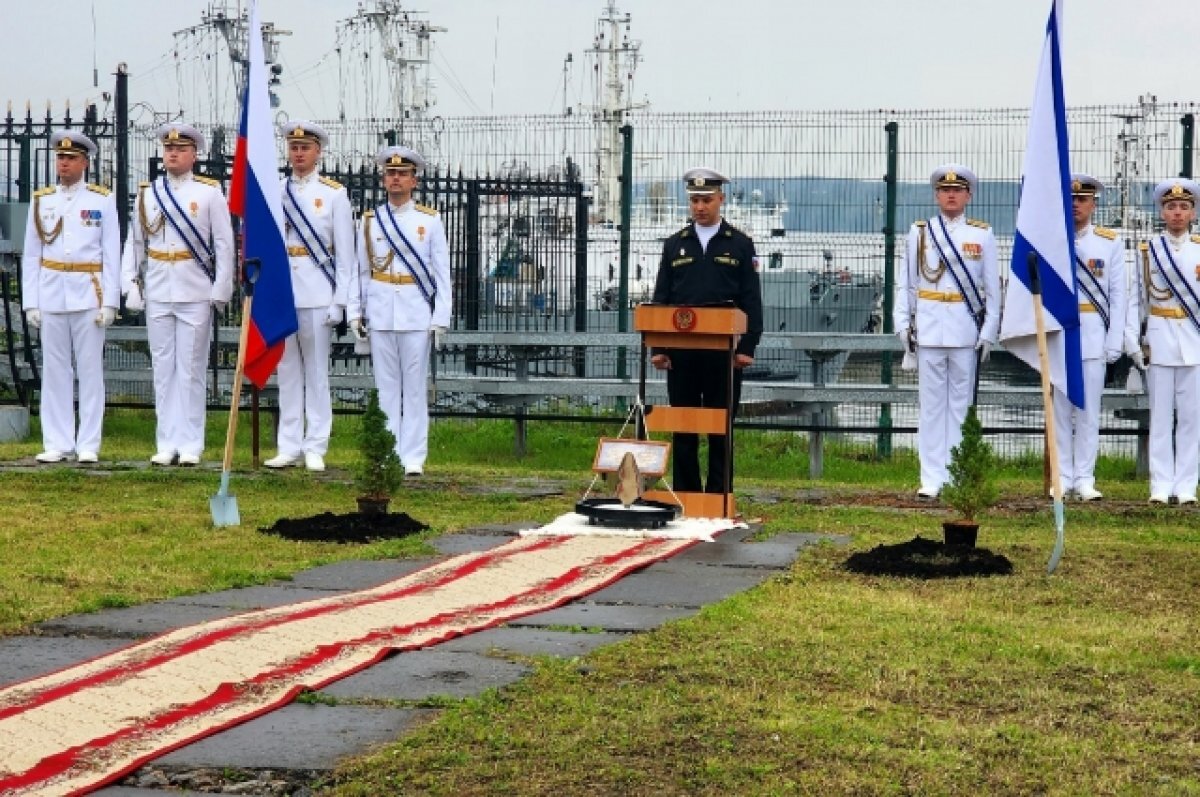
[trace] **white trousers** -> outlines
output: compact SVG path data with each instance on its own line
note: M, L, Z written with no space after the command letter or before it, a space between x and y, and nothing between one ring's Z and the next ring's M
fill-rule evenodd
M918 446L921 488L937 493L949 479L948 466L950 450L961 441L961 428L971 401L976 364L976 352L973 347L918 347L918 391L919 401Z
M297 308L298 331L286 339L284 353L278 367L279 405L280 414L277 441L278 454L297 458L303 453L314 453L323 457L327 453L332 421L332 405L329 375L329 362L331 346L331 329L324 324L328 308Z
M156 412L156 440L158 452L172 452L184 456L201 456L204 448L207 391L206 380L206 366L212 327L212 311L209 302L168 303L149 301L147 305L147 333L153 365Z
M105 403L103 364L104 329L95 323L97 310L43 313L40 339L42 354L40 413L44 450L63 452L99 452ZM75 426L75 384L77 378L78 382L78 432Z
M1094 471L1099 447L1100 408L1104 385L1105 363L1104 359L1089 359L1083 361L1085 408L1081 411L1071 403L1066 394L1055 388L1053 395L1053 405L1060 480L1064 492L1095 487Z
M1194 496L1196 493L1200 452L1200 366L1160 366L1151 364L1148 370L1147 385L1150 403L1149 463L1151 495L1182 496Z
M397 442L396 452L406 470L422 470L427 456L429 423L427 389L429 346L429 334L428 330L412 331L386 331L374 330L370 333L372 364L381 407L388 418L388 429L395 435Z

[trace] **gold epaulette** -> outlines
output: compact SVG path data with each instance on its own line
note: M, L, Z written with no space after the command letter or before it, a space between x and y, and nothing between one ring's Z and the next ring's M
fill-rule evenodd
M919 228L922 227L925 227L927 223L925 220L918 220L913 223Z
M983 229L990 229L990 224L985 221L976 219L971 219L969 218L965 221L968 225Z
M1138 247L1139 250L1145 252L1149 250L1149 245L1147 241L1139 242Z
M1191 241L1194 243L1200 244L1200 235L1198 235L1194 234L1190 236Z
M86 184L87 189L103 196L110 196L111 190L102 186L94 184Z
M318 181L325 185L334 189L339 189L344 188L342 184L331 178L323 176L321 176Z
M414 207L416 210L426 214L434 216L438 215L438 211L432 207L420 204L414 204Z
M1096 235L1100 237L1111 241L1116 239L1118 235L1117 231L1107 228L1097 226L1093 228Z
M56 186L47 186L34 192L33 196L36 198L46 196L53 194L56 190Z
M213 178L200 175L193 175L193 179L197 182L213 187L220 188L220 182Z

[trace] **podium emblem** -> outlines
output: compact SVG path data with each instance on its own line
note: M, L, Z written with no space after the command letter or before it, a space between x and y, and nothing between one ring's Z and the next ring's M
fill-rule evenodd
M680 332L690 332L696 327L697 321L697 315L693 309L685 307L681 307L674 310L672 322L675 329Z

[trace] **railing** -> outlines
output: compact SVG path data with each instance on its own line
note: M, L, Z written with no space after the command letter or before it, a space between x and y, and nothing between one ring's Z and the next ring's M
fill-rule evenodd
M514 446L518 454L525 454L528 423L539 420L606 422L622 417L619 410L594 413L537 410L548 400L602 402L608 407L628 407L638 398L640 337L634 333L537 333L453 331L448 336L448 352L433 358L430 384L436 398L434 416L507 418L514 421ZM916 434L915 424L889 426L892 408L906 407L913 419L919 393L914 383L894 385L865 381L824 384L819 380L745 380L738 429L769 429L808 434L810 478L821 478L825 446L831 435L854 435L863 440L875 440L879 451L890 451L891 436ZM765 333L758 352L760 356L772 351L803 351L815 361L840 356L898 357L903 350L894 336ZM986 416L990 410L1001 420L1012 412L1028 411L1017 424L995 422L985 425L985 433L995 437L1035 437L1043 435L1041 390L1037 386L983 385L977 399ZM532 364L547 348L624 350L633 364L629 377L552 377L532 375ZM1102 416L1111 420L1104 433L1135 437L1138 472L1144 472L1147 460L1148 398L1144 395L1109 388L1103 395ZM214 364L211 369L209 408L227 408L232 384L232 354L238 342L238 328L219 327ZM375 385L367 358L348 357L330 374L334 394L362 396ZM511 359L512 370L502 375L473 375L461 370L470 350L484 347L505 351ZM153 377L148 366L107 368L109 384L144 385L149 395ZM127 348L145 346L145 327L117 326L108 330L107 345ZM647 374L646 403L667 403L666 384L661 373L652 370ZM833 416L852 407L877 419L869 423L846 423ZM260 397L267 412L275 413L277 396L272 382ZM446 406L446 399L472 397L479 402L471 410ZM0 384L12 377L6 360L0 363ZM344 401L342 411L357 411ZM446 362L457 366L447 372Z

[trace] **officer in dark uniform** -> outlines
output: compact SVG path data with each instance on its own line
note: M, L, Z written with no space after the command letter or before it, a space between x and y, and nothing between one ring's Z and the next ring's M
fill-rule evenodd
M752 364L763 327L762 300L754 245L751 238L725 221L721 213L727 178L710 168L693 168L684 174L692 222L666 240L652 298L653 303L698 306L732 303L747 315L747 331L736 345L733 410L739 404L743 369ZM728 354L722 351L673 349L655 351L650 361L659 370L666 370L670 405L717 408L729 407ZM698 434L674 434L673 488L678 491L702 492L698 453ZM725 485L726 436L710 434L706 492L723 494Z

